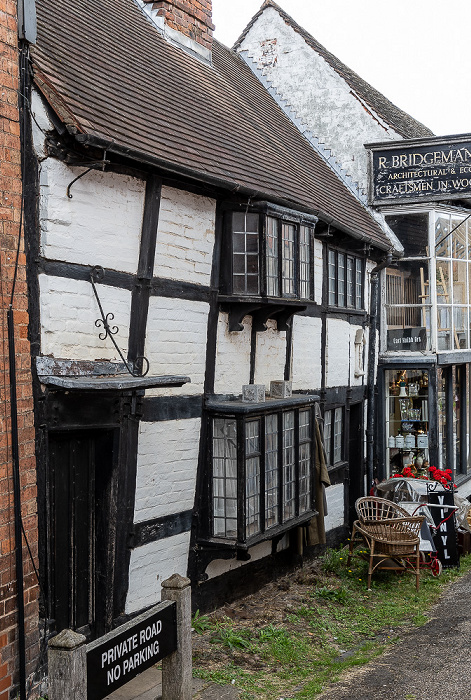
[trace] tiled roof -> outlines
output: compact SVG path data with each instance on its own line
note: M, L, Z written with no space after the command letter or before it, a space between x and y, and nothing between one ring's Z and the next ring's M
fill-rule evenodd
M327 61L330 65L364 101L398 133L404 138L413 138L433 136L433 132L425 126L397 107L383 95L369 84L332 54L304 29L299 25L276 3L272 0L265 0L260 10L256 13L235 44L234 50L240 45L253 25L267 7L273 7L293 30L300 34L309 46Z
M383 250L391 249L391 242L366 208L360 204L295 127L242 60L236 54L217 42L213 46L213 67L207 66L166 42L133 0L45 0L37 0L38 26L38 44L31 50L35 83L64 123L83 140L86 135L109 143L108 149L157 166L166 171L184 173L197 179L218 184L223 188L278 202L318 214L321 218L356 237L367 239Z

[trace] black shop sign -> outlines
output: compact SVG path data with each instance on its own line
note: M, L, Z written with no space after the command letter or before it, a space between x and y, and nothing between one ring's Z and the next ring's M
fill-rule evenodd
M399 145L390 146L385 144L367 146L370 151L370 201L374 204L396 201L423 201L471 197L471 135L464 137L446 137L444 139L392 142Z
M427 501L431 504L430 511L435 524L438 528L433 537L434 543L437 550L437 554L444 568L459 567L460 562L454 513L454 496L452 492L448 491L437 492L428 492Z
M387 331L387 351L418 351L427 349L426 327L414 327L413 328L397 329Z
M87 646L87 700L100 700L131 680L139 674L176 650L177 646L176 621L176 604L172 602L164 602Z

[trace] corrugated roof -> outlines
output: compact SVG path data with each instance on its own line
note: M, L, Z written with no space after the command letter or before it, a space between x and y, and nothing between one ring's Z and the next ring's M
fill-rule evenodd
M273 7L293 30L300 34L309 46L325 59L329 64L363 100L399 134L404 138L411 138L433 136L433 132L425 126L400 109L343 63L323 46L310 34L293 20L274 0L265 0L260 10L256 13L234 45L234 49L238 48L253 25L267 7Z
M391 243L369 212L350 192L298 131L246 65L236 54L215 41L213 48L213 67L207 66L166 42L133 0L37 0L38 42L32 51L35 82L59 117L74 131L111 142L110 148L169 169L191 172L197 179L221 181L227 188L255 193L263 199L283 200L296 208L306 209L357 237L365 237L382 249L391 249Z

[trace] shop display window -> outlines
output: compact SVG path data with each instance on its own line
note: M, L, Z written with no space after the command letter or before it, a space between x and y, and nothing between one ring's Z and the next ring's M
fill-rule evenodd
M401 261L399 269L389 267L386 271L386 305L387 351L406 351L431 350L431 315L429 269L429 261L426 259Z
M409 369L405 370L386 370L386 430L388 477L400 471L406 466L410 466L417 475L425 474L429 465L429 372L418 369Z
M470 349L471 296L469 286L469 279L471 260L471 226L469 220L463 220L447 214L438 214L435 221L436 279L437 325L437 351L464 349Z

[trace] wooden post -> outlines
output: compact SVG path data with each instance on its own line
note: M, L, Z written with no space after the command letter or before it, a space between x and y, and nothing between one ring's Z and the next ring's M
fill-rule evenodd
M177 651L162 660L162 700L192 700L192 654L191 631L191 593L190 580L177 574L162 582L162 601L176 601L177 633Z
M85 636L68 629L61 632L50 640L48 646L48 662L49 684L48 696L49 700L69 700L73 698L77 700L87 700L87 677Z

